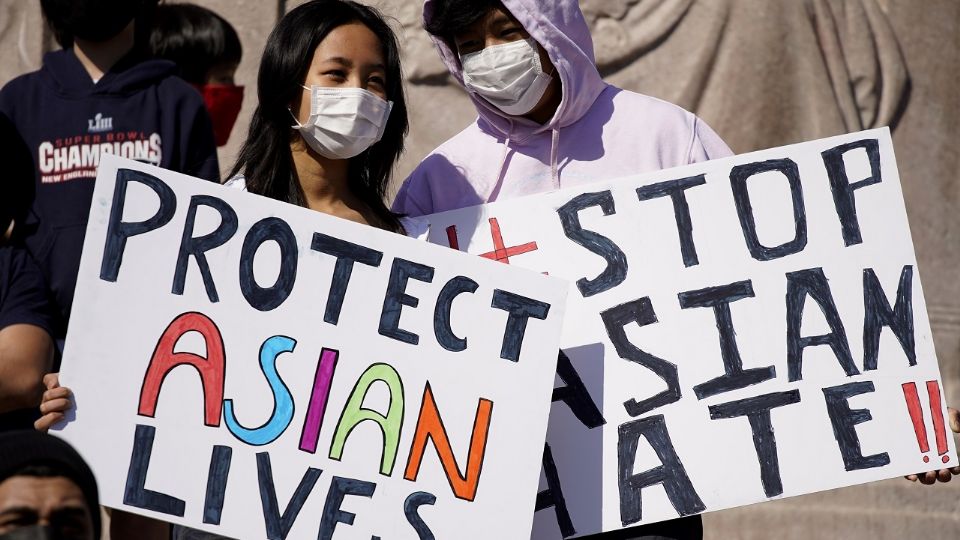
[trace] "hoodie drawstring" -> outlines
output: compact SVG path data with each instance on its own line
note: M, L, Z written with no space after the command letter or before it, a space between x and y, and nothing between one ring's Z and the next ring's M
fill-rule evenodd
M511 150L510 145L513 139L507 134L503 142L504 148L499 166L497 168L497 174L494 186L486 202L492 202L497 199L502 188L505 177L505 168ZM551 174L551 182L554 190L560 189L559 168L558 164L559 142L559 130L552 127L551 134L550 164Z
M514 124L513 119L508 119L509 123L509 128L504 134L504 148L499 166L498 166L494 184L487 199L487 203L495 201L499 196L505 177L505 169L506 163L509 157L510 150L510 145L512 141L512 135Z
M560 184L558 172L558 165L559 135L559 131L555 126L552 130L550 159L551 171L551 178L554 190L560 189Z

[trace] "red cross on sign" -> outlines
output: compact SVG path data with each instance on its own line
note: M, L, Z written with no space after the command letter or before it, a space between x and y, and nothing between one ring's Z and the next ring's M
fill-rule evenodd
M489 222L494 246L494 250L480 255L481 257L509 264L509 258L519 255L537 250L538 247L536 242L530 242L520 245L507 247L504 242L499 224L496 218L490 218ZM455 226L449 226L446 230L449 246L454 249L459 249L458 239Z

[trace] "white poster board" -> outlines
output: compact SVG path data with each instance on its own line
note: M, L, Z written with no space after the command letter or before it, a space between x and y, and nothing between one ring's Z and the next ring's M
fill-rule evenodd
M531 529L567 284L560 280L486 261L423 242L127 160L105 155L99 168L61 376L75 394L76 413L61 432L90 463L97 476L102 504L237 538L389 538L526 537Z
M534 538L546 539L587 534L957 465L956 450L945 420L943 392L889 132L884 129L811 142L430 216L431 241L570 280L571 284L549 431Z

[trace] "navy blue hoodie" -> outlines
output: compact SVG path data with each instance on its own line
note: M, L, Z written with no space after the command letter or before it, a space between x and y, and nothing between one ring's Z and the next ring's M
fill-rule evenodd
M62 320L57 334L63 335L70 310L99 157L103 152L116 154L213 181L219 181L219 170L211 123L201 95L176 75L175 63L163 60L144 60L133 52L122 59L95 84L71 48L46 54L41 70L13 79L0 92L0 113L11 120L23 142L14 147L25 149L10 158L29 163L34 178L14 177L0 170L0 193L23 192L24 182L32 192L32 201L17 209L17 236L23 239L47 280Z

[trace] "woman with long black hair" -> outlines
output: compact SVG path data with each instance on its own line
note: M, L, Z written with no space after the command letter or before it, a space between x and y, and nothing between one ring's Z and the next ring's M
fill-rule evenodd
M245 188L251 192L395 232L403 231L399 218L386 207L384 195L394 165L401 154L408 124L402 84L399 48L393 32L376 10L349 0L313 0L289 12L271 32L262 58L258 78L258 106L252 117L247 138L227 185Z

